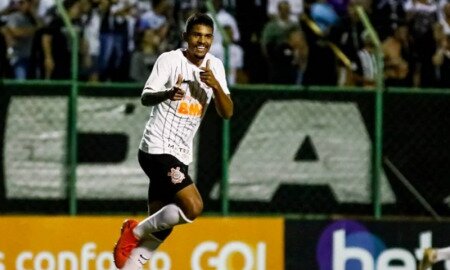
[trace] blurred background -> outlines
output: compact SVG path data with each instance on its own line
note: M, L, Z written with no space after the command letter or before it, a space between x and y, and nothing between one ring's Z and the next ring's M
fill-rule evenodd
M139 99L144 84L157 58L161 53L184 46L181 37L187 17L197 11L208 12L215 20L214 42L210 52L224 61L235 108L233 119L222 121L212 107L208 110L196 138L194 161L188 168L204 199L206 215L214 217L273 217L283 220L285 233L294 236L283 241L285 256L310 248L306 243L294 244L298 228L311 233L311 242L319 243L320 228L361 228L360 224L343 221L349 219L366 220L365 230L375 234L386 233L384 247L401 245L419 247L414 256L414 267L405 261L405 269L415 269L415 261L421 258L420 251L433 243L417 236L428 230L444 234L450 212L450 130L447 125L450 120L450 3L446 0L112 0L0 0L0 213L7 215L30 215L110 216L145 215L148 183L137 162L137 151L148 112ZM323 246L314 244L316 258L287 259L270 269L297 269L316 261L322 261ZM362 266L351 266L344 261L342 269L367 269ZM319 262L316 267L303 269L336 269ZM381 253L382 248L371 250L372 255ZM443 235L439 241L444 245L448 237ZM413 232L404 232L404 226L409 226Z

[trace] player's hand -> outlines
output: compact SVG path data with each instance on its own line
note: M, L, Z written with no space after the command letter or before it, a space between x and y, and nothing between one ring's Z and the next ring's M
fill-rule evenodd
M173 101L175 101L183 99L185 92L181 87L182 82L183 80L183 76L180 74L179 73L176 84L173 86L172 90L169 91L169 99Z
M216 88L216 86L218 83L211 69L210 68L210 60L208 59L206 63L206 67L202 67L199 69L203 70L200 72L200 80L208 86L212 88Z

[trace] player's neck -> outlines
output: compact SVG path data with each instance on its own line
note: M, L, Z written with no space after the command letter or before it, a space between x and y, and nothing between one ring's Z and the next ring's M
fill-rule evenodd
M204 59L205 58L198 58L193 55L192 55L186 50L182 52L184 53L183 54L190 62L198 67L200 67Z

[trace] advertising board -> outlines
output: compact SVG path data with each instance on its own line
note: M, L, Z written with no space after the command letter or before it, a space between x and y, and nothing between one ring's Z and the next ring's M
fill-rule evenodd
M301 221L287 220L285 233L286 269L293 270L307 270L311 269L328 270L412 270L417 269L417 265L422 256L423 250L427 247L433 246L440 247L450 245L450 237L448 233L450 226L449 222L426 222L405 220L383 221L362 221L341 219L343 220L311 221ZM432 270L445 269L450 269L450 261L436 264Z
M118 238L121 225L125 217L104 217L100 216L84 217L51 217L20 216L16 217L1 217L0 222L0 231L4 233L0 238L0 270L14 269L21 270L109 270L114 269L112 253L113 245ZM255 270L284 269L284 221L280 218L210 218L206 217L196 220L193 224L178 226L173 233L154 255L144 269L161 270L177 269L208 270L229 270L236 269ZM140 220L144 217L136 217Z

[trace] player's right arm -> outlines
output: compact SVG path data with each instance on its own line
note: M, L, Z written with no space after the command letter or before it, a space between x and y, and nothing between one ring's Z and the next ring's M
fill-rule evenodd
M141 101L142 105L147 106L153 106L158 104L168 99L175 101L180 100L184 97L185 91L181 89L181 85L183 78L179 73L176 82L170 89L170 83L172 76L171 69L169 65L170 57L166 54L162 54L157 60L153 69L144 87L143 92L141 96Z
M141 101L142 105L147 106L153 106L168 99L175 101L180 100L184 97L185 91L181 88L181 84L183 80L183 78L181 74L179 74L178 77L177 82L173 87L172 89L166 91L148 92L144 92L141 97Z

